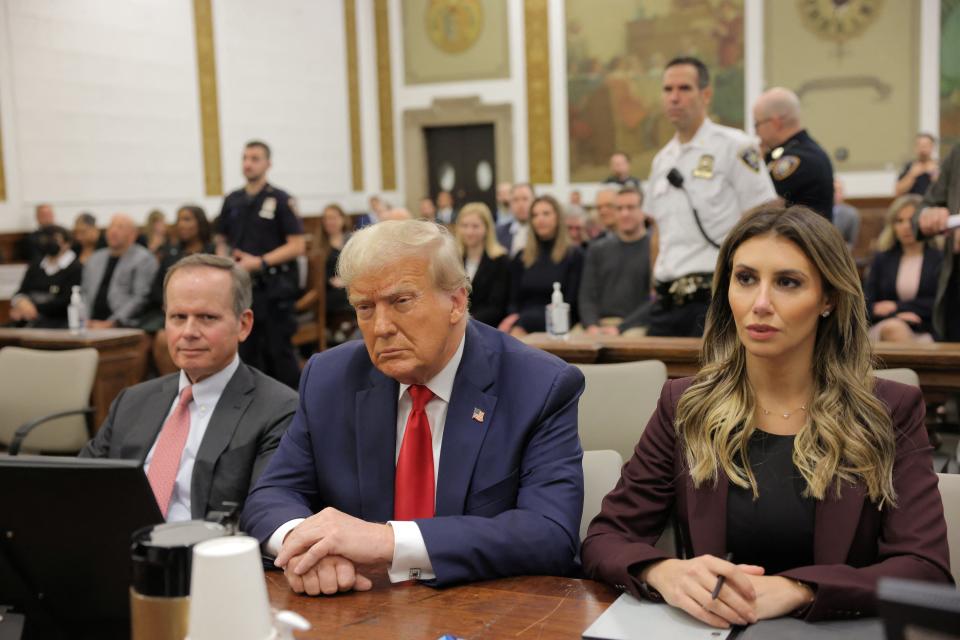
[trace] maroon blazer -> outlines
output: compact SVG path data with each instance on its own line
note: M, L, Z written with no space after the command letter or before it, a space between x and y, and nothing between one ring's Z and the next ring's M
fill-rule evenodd
M896 454L893 473L898 506L879 509L869 500L861 483L843 486L839 499L833 491L815 507L814 544L814 565L792 569L781 574L814 586L816 597L806 616L807 621L875 615L877 579L888 576L952 584L945 524L937 477L932 468L931 450L924 423L925 408L920 391L914 387L879 379L874 392L889 408L896 437ZM726 520L728 479L720 469L717 485L704 484L694 489L673 424L678 401L693 379L669 380L664 386L659 403L616 487L605 497L600 514L591 523L580 552L584 568L589 577L611 584L642 598L638 576L645 564L668 556L653 546L673 515L687 558L707 554L723 557L726 551Z

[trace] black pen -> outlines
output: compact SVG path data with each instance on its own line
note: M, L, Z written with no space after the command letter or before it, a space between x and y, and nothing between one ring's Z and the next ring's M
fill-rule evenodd
M714 600L716 600L723 586L725 581L725 575L719 575L716 584L712 592L711 597ZM728 552L725 557L727 562L732 562L733 556L732 552Z

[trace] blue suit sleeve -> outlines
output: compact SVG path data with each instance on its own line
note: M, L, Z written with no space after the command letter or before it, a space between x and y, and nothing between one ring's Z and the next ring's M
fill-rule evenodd
M563 367L554 380L521 458L519 485L514 506L490 517L475 515L449 516L417 521L424 539L436 578L427 584L443 587L455 584L510 575L566 575L573 570L579 545L579 529L583 500L582 452L577 429L578 400L584 388L583 375L574 367Z

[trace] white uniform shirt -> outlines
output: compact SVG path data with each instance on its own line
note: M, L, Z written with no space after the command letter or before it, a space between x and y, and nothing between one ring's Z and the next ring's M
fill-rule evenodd
M741 130L719 125L706 118L689 143L682 144L676 136L655 156L645 193L644 210L656 220L659 232L659 252L654 268L654 278L663 283L693 273L710 273L714 271L719 251L706 241L698 228L689 202L683 192L669 183L666 177L672 168L677 168L684 180L683 185L697 210L704 229L711 239L720 244L742 215L752 208L775 199L776 193L754 140Z

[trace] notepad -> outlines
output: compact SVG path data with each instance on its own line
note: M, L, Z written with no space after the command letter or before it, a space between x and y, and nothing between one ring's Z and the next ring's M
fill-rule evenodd
M593 640L706 640L725 640L730 636L731 630L717 629L697 620L681 610L668 605L641 601L628 594L622 594L583 634L583 638Z

